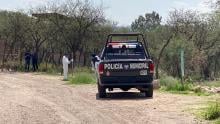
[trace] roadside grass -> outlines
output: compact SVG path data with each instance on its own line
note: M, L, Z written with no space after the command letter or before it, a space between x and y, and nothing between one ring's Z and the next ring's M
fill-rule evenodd
M63 80L68 82L66 83L68 84L80 85L85 84L95 84L96 82L95 74L94 73L91 69L92 68L86 67L75 67L72 71L69 67L69 76L68 80ZM61 75L62 69L62 67L58 68L53 68L53 66L49 64L48 66L47 64L47 68L45 64L41 64L39 68L39 70L38 74L42 74L55 75Z
M169 76L164 76L166 77L162 77L160 80L161 89L160 87L160 89L164 91L179 92L184 94L188 92L185 91L191 91L191 90L193 86L191 83L184 82L183 84L178 80L176 78Z
M182 85L180 81L172 77L168 76L165 77L160 79L160 85L164 87L161 87L166 91L188 91L192 89L192 84L187 82L184 82Z
M213 103L208 106L203 112L203 116L205 120L212 120L220 118L220 103L216 102L217 103Z
M95 84L96 82L96 78L94 72L90 69L92 68L86 67L75 67L72 71L69 67L69 76L68 80L64 80L62 81L67 81L67 84L73 84L77 85L88 84ZM61 75L62 73L62 67L56 67L56 68L51 64L47 64L43 63L39 65L39 69L38 69L37 73L34 74L38 75L41 74L46 75L44 74L49 75Z
M76 67L75 69L74 67L73 75L70 75L69 78L69 84L81 85L86 84L95 84L96 82L96 78L94 72L90 69L92 68L86 67Z
M59 75L61 74L62 68L61 66L58 67L52 64L48 63L47 64L45 63L40 63L38 66L38 70L35 72L38 74L42 74L55 75ZM21 72L26 72L25 69L24 65L19 65L18 67L17 65L16 71ZM30 63L30 67L29 72L33 72L32 66Z
M209 96L214 94L207 92L203 90L200 86L194 85L193 90L192 88L193 93L197 95L198 96Z
M70 67L69 70L69 76L68 80L63 80L68 82L66 83L68 84L73 84L77 85L88 84L95 84L96 82L96 78L94 73L90 67L74 67L74 68L72 71ZM62 66L60 66L58 67L52 64L48 63L42 63L38 65L40 66L36 72L33 73L36 75L52 75L57 76L62 74ZM16 68L18 72L25 72L24 65L21 65ZM30 65L30 71L28 72L33 72L32 69L32 65Z
M208 81L210 82L206 81L199 84L203 86L216 87L220 87L220 81Z
M186 82L188 81L183 82L183 83L182 85L181 81L173 77L169 76L164 76L160 79L160 83L161 87L160 90L162 91L166 91L171 93L180 94L185 94L201 96L207 96L211 95L211 94L202 90L201 87L196 87L196 85L191 82Z
M83 72L76 72L78 73L74 73L72 77L69 78L69 84L74 84L78 85L87 84L95 84L96 83L96 79L93 73Z
M93 73L92 69L90 68L92 67L75 67L74 69L74 73L82 72L87 73Z
M60 67L54 67L54 65L47 63L49 64L43 63L42 62L39 66L38 71L39 72L51 75L56 75L61 74L61 72L62 68Z
M201 118L202 119L206 120L215 124L220 124L220 101L216 101L218 100L206 103L205 107L198 109L196 113L195 113L197 117Z
M215 122L215 124L220 124L220 119L217 119Z

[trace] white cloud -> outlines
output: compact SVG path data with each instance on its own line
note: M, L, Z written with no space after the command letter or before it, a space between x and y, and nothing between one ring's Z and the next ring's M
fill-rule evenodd
M49 2L51 0L18 0L26 6L35 6Z
M214 9L212 9L210 4L215 1L217 0L199 0L197 4L196 5L192 5L189 3L186 2L188 1L183 1L177 0L173 2L173 5L171 9L182 9L186 10L188 9L200 12L201 13L208 13L212 11Z
M197 6L193 7L190 8L193 10L195 10L202 13L208 13L212 11L212 9L210 5L210 0L200 0L202 1L198 3Z
M26 9L27 8L31 8L29 7L33 8L43 5L44 6L45 5L60 4L64 2L66 0L17 0L21 2L19 3L21 3L25 6L22 7L25 8ZM73 1L75 0L71 0Z

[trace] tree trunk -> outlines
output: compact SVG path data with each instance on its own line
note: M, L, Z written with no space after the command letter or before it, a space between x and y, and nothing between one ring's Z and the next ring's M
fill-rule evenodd
M159 67L161 58L165 49L169 44L173 36L170 36L169 38L163 46L160 52L157 60L156 69L156 79L159 79Z
M82 55L84 55L81 49L80 52L78 59L78 68L80 64L81 63ZM84 62L84 59L83 60Z
M5 61L5 56L6 52L7 44L5 41L4 44L3 54L2 61L2 72L4 67Z
M87 60L87 56L85 55L87 55L85 51L84 54L84 59L83 66L86 66Z

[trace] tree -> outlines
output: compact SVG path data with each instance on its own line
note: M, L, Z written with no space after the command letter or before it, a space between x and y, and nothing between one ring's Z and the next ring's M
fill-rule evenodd
M136 19L133 23L132 21L131 27L132 31L139 31L143 33L145 33L153 30L160 25L162 17L157 13L154 11L151 13L146 13L145 16L139 16L138 19Z
M29 17L21 12L10 12L5 11L1 12L1 18L2 20L0 25L2 25L1 35L1 41L2 39L4 43L3 54L2 65L4 65L4 61L5 63L8 59L19 59L21 65L22 63L22 57L23 51L26 46L27 36L28 28L27 23L29 19ZM14 61L16 60L12 60ZM18 56L15 56L16 55Z

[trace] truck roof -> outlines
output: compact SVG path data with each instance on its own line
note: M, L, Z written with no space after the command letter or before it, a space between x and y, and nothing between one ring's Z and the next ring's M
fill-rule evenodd
M141 43L136 40L114 40L110 42L108 42L108 44L113 43L125 43L130 44L128 43L137 44Z
M131 33L112 33L108 35L111 36L137 36L142 35L142 36L144 35L138 32L133 32Z

